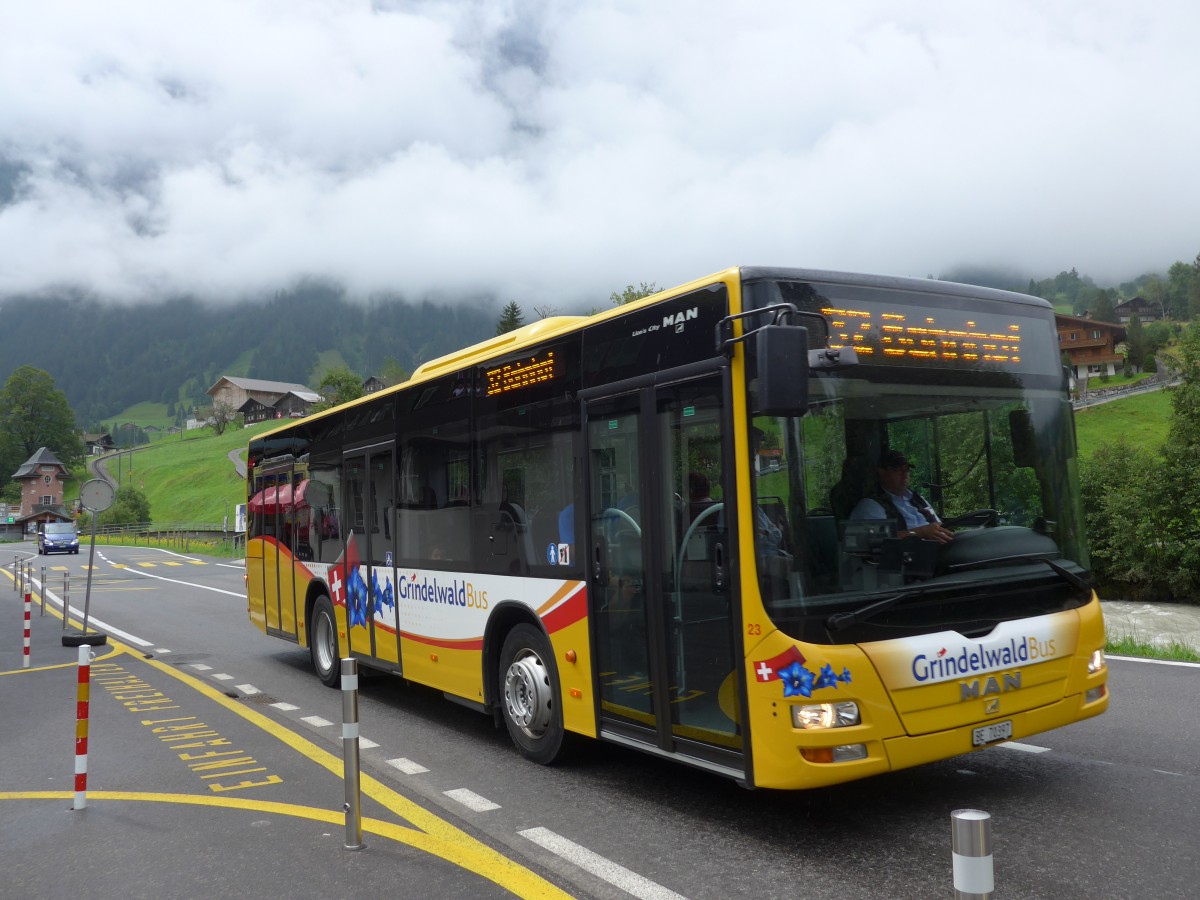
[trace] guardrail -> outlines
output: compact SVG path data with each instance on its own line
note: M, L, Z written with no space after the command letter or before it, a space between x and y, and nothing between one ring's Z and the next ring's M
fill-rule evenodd
M175 549L189 553L193 543L207 545L222 544L236 555L238 548L245 548L245 533L226 531L223 526L209 523L128 523L120 525L98 525L95 532L98 537L114 538L137 546L142 545ZM90 526L81 529L81 543L90 535Z

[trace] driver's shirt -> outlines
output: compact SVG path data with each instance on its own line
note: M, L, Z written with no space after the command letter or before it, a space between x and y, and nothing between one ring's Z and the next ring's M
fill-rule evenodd
M902 516L908 529L911 530L929 523L940 521L932 508L926 507L924 512L913 503L914 493L907 488L904 493L900 495L887 492L893 504ZM882 504L871 498L863 498L855 507L850 516L851 520L874 520L887 519L888 515Z

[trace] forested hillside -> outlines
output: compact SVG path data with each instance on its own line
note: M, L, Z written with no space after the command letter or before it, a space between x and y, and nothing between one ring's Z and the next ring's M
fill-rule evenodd
M244 376L318 386L324 366L342 364L363 377L384 372L390 362L410 372L423 362L494 335L501 306L494 298L480 297L451 303L411 302L397 296L352 298L336 285L316 281L276 294L267 300L205 304L187 298L146 305L126 305L75 294L0 299L0 380L25 363L48 372L63 392L82 427L101 422L142 401L172 404L184 409L208 404L207 389L222 375ZM1013 270L963 266L941 274L941 278L1032 293L1077 313L1089 308L1096 319L1115 322L1114 303L1140 293L1177 321L1200 318L1200 254L1194 263L1173 262L1164 277L1148 274L1114 287L1102 287L1073 269L1039 281ZM636 292L631 284L624 295L615 292L609 300L618 303L650 291ZM506 312L522 313L514 300Z
M278 294L266 302L213 306L182 298L154 305L116 305L78 296L23 298L11 297L0 304L0 379L24 363L47 371L65 394L80 423L98 422L142 401L205 406L207 389L223 374L317 385L317 355L335 350L352 370L366 374L380 371L390 359L411 372L420 363L495 334L496 310L484 301L447 306L373 297L369 304L351 301L337 287L311 285Z

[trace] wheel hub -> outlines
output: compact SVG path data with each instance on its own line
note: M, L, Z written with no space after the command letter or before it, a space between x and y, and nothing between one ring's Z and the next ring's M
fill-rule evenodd
M504 697L509 717L528 736L538 738L544 736L552 718L552 693L546 668L541 659L534 653L526 651L511 662L505 676Z
M324 670L328 670L333 664L334 648L333 629L328 617L322 615L317 617L315 641L319 665Z

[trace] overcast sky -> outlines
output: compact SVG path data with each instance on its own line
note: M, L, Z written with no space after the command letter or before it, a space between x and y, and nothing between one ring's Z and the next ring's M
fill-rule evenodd
M737 263L937 276L960 264L1002 264L1042 278L1072 266L1104 283L1125 280L1200 252L1199 5L1193 0L819 3L802 0L594 0L420 0L370 3L351 0L41 0L0 4L0 295L77 285L122 300L157 298L180 292L222 299L275 290L305 276L331 276L355 291L489 295L526 304L606 305L609 292L643 280L667 287Z

